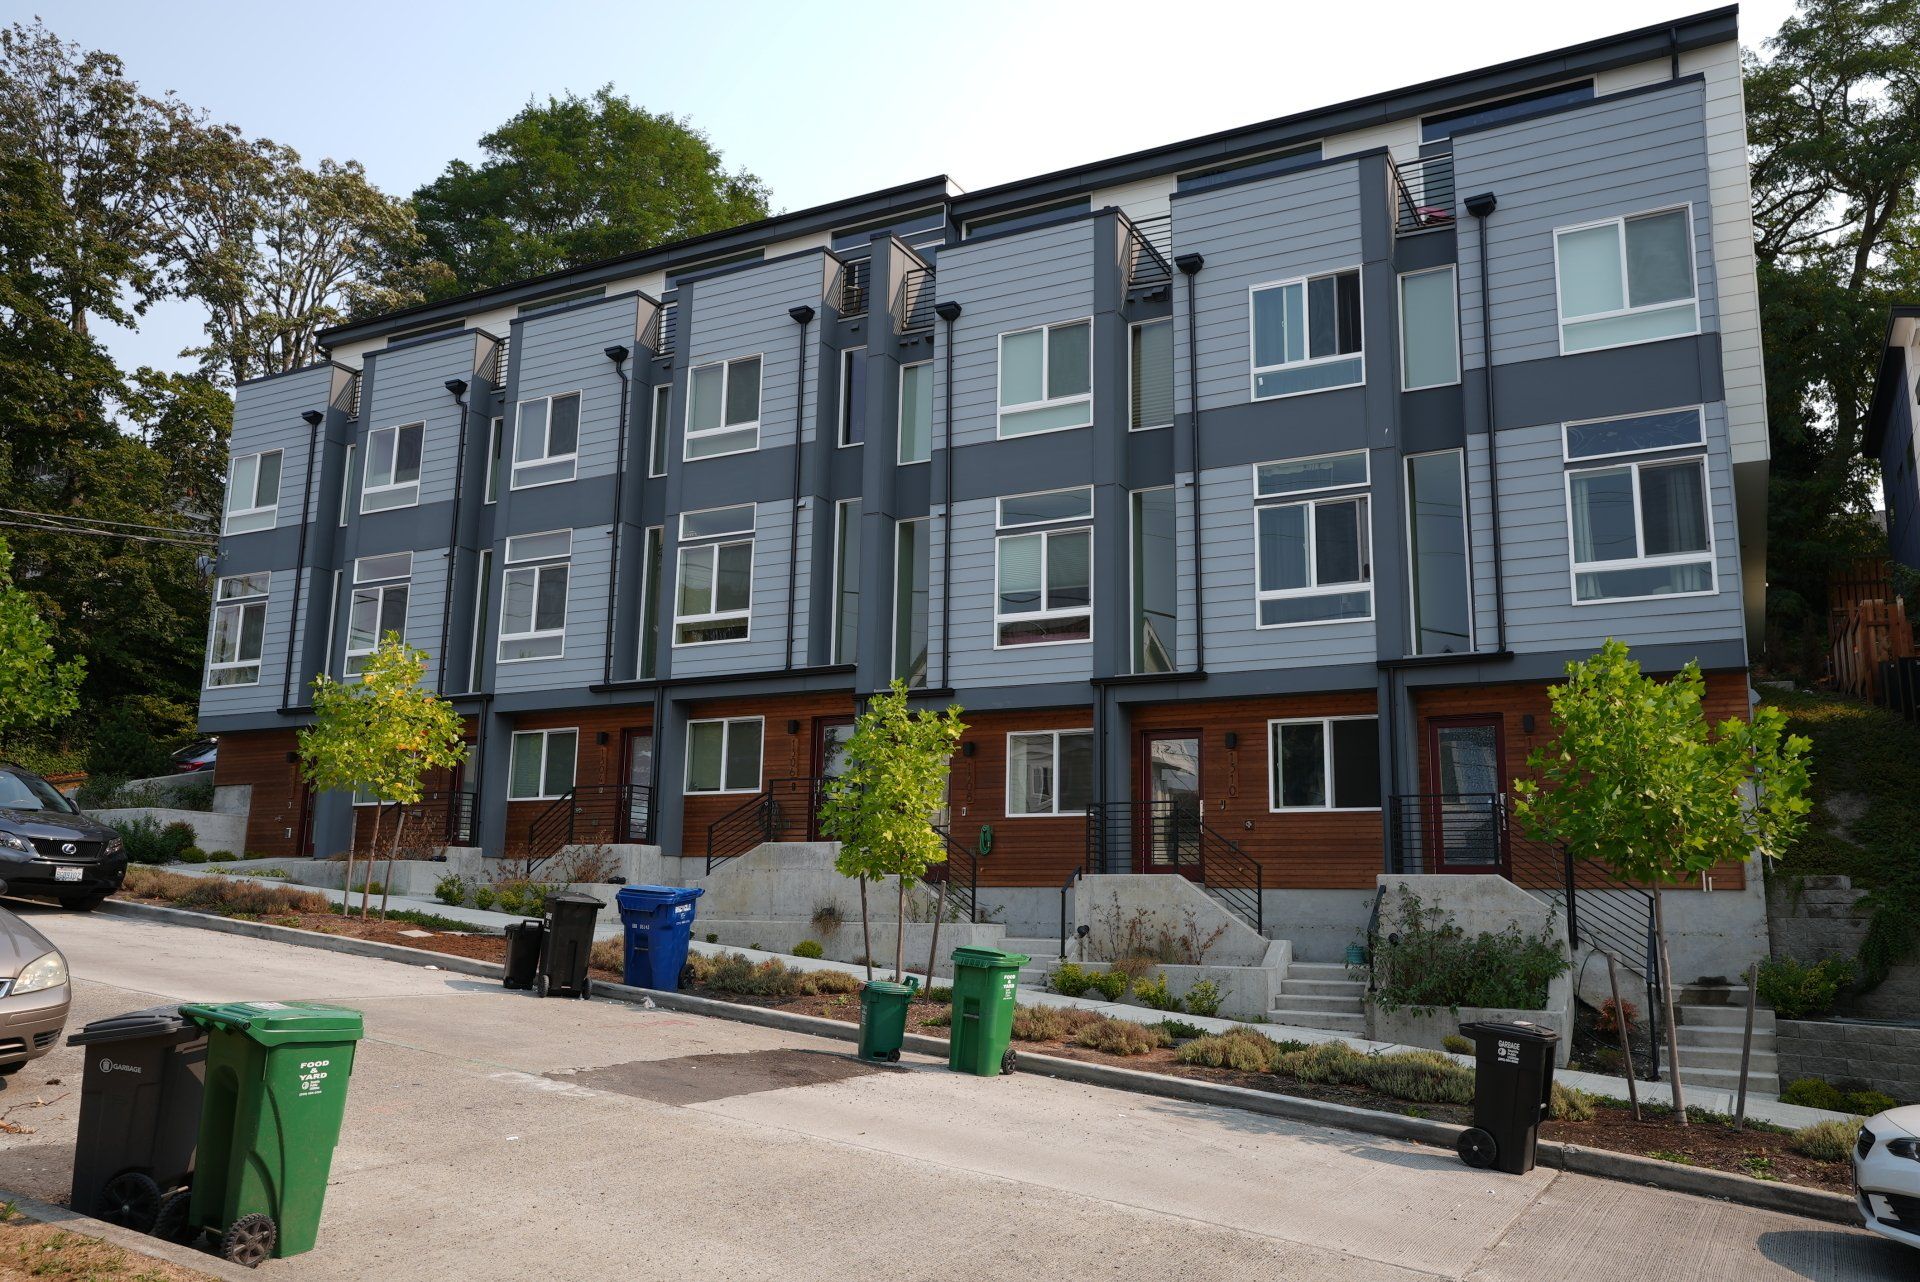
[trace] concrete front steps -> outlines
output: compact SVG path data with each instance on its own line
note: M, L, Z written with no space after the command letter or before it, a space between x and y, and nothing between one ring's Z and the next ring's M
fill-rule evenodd
M1364 1007L1366 982L1354 979L1345 963L1317 963L1295 962L1289 966L1274 1008L1266 1016L1270 1024L1309 1028L1364 1037L1366 1030Z
M1735 1092L1739 1089L1741 1055L1747 988L1743 986L1688 987L1679 994L1683 1001L1676 1008L1676 1029L1680 1076L1683 1084ZM1780 1090L1773 1011L1759 1007L1755 1012L1754 1033L1748 1080L1748 1092L1777 1096Z
M1047 988L1047 978L1059 962L1060 942L1058 938L1022 938L1008 937L1001 946L1007 951L1028 955L1030 962L1020 970L1018 983L1023 987Z

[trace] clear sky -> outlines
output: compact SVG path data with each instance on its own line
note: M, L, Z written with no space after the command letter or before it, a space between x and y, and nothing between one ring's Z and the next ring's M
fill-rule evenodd
M39 12L61 37L117 53L148 92L168 90L253 134L291 145L309 158L359 159L383 190L407 194L457 157L478 159L477 139L532 98L609 83L641 105L689 118L725 155L770 183L775 209L796 209L944 172L968 190L1356 97L1710 9L1703 0L1617 0L1597 8L1538 0L1462 0L1453 4L1394 0L1172 0L1157 4L981 0L950 7L833 3L590 3L585 0L385 0L384 4L217 0L0 0L0 17L25 21ZM200 317L190 304L160 305L135 332L108 336L121 363L187 367L176 353L199 338ZM1742 6L1742 44L1756 48L1792 10L1791 0L1760 0Z

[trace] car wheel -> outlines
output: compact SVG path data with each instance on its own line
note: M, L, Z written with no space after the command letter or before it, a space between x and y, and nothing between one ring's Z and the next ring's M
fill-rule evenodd
M28 1061L22 1061L0 1065L0 1077L11 1076L20 1072L26 1065Z
M80 912L92 912L105 902L111 892L99 891L76 897L60 899L61 907Z

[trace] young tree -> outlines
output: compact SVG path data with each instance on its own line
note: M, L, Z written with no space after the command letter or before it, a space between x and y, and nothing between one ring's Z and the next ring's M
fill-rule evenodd
M5 540L0 537L0 746L28 727L48 724L72 712L78 703L78 689L85 671L84 660L57 661L51 640L54 629L43 619L30 595L12 584L12 554Z
M387 804L407 805L420 801L424 774L433 769L450 769L466 759L461 719L450 703L422 685L427 652L406 645L396 632L383 637L356 682L336 682L323 673L313 681L314 724L298 733L303 773L316 790L339 790L371 795L378 801L360 904L363 919L368 913L373 864L378 855L382 813ZM404 822L404 811L397 820L387 862L389 884ZM354 865L354 846L350 842L343 911L350 897ZM383 892L382 918L386 911L387 892Z
M905 683L896 679L889 690L872 697L842 750L843 773L827 782L820 812L821 832L842 845L835 866L843 875L859 878L868 978L872 978L871 940L866 883L892 876L897 879L896 981L904 977L905 900L907 885L947 858L943 839L930 825L944 800L949 761L964 730L958 704L940 712L909 709Z
M1673 1015L1672 982L1662 908L1662 888L1727 863L1744 863L1752 854L1778 859L1804 825L1812 804L1808 796L1810 740L1786 733L1784 713L1768 705L1754 708L1751 720L1731 719L1710 727L1703 712L1704 681L1695 662L1666 682L1644 676L1623 643L1610 638L1593 657L1567 665L1567 680L1550 691L1555 740L1531 753L1528 763L1536 778L1515 780L1515 814L1531 838L1566 845L1576 857L1599 861L1619 880L1651 887L1670 1063L1676 1115L1685 1124Z

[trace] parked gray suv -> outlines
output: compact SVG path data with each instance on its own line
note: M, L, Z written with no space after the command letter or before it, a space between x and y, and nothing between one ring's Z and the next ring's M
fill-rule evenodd
M35 773L9 763L0 763L0 881L5 893L57 900L61 905L88 912L105 900L124 880L127 864L122 840L115 831L84 816L72 802Z

